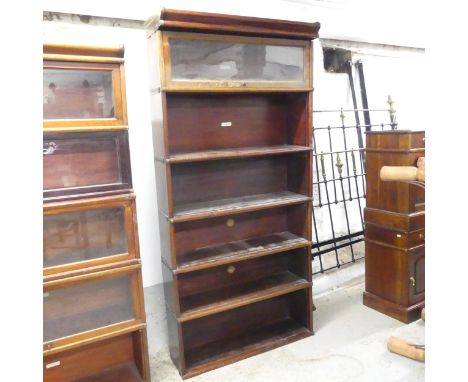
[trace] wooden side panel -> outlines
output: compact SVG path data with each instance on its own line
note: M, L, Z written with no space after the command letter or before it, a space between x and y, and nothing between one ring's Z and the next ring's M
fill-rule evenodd
M408 265L408 257L406 252L395 247L391 247L366 240L365 247L366 252L365 261L366 274L365 275L365 285L366 291L385 299L401 305L408 306L408 290L409 286Z

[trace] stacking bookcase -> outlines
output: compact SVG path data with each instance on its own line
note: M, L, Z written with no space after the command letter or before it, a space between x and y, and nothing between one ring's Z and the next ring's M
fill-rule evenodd
M132 186L125 101L123 47L93 47L44 44L43 141L43 291L43 376L45 382L150 382L145 316L135 201Z
M312 118L312 39L317 37L319 23L314 24L163 9L159 16L147 21L155 163L165 295L171 356L182 377L187 378L308 336L313 335L311 277Z

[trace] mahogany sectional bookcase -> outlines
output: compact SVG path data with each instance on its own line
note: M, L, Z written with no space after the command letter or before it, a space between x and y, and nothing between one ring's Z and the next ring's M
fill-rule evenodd
M132 188L125 100L123 47L92 47L44 44L43 141L43 374L45 382L150 382L145 318L135 201Z
M163 9L160 15L147 22L155 163L165 295L171 356L181 375L187 378L308 336L313 335L311 279L312 113L312 40L318 36L319 24L294 22Z

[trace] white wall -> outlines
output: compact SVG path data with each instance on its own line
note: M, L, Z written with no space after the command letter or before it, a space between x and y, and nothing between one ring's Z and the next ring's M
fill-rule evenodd
M126 80L130 146L134 189L136 194L141 257L143 265L143 284L149 286L162 282L156 192L153 163L146 41L146 33L142 29L91 25L61 21L44 21L43 41L98 45L125 45ZM365 0L353 0L349 2L342 0L309 1L279 0L263 2L255 2L245 0L212 2L172 0L165 2L165 7L304 21L319 21L322 25L320 36L324 37L387 44L399 44L405 46L423 46L422 37L409 18L414 7L400 1L392 2L392 7L381 4L377 6ZM419 113L424 103L423 94L424 71L421 69L424 55L422 51L418 50L342 41L341 46L356 50L355 58L361 58L364 66L370 108L386 108L387 95L391 94L396 102L397 118L401 128L418 129L426 127L420 125ZM158 11L160 3L151 1L114 2L110 8L108 2L87 1L63 1L44 1L44 11L50 11L143 20ZM352 106L347 76L343 74L332 74L324 72L321 42L315 40L314 83L314 106L317 110ZM315 115L314 125L330 124L329 117ZM344 217L337 220L336 230L346 232ZM328 225L328 217L323 214L317 216L318 224ZM358 215L353 214L352 225L360 224ZM332 123L341 123L337 114ZM398 29L392 26L398 20ZM382 121L389 120L386 114ZM362 5L369 7L366 12Z

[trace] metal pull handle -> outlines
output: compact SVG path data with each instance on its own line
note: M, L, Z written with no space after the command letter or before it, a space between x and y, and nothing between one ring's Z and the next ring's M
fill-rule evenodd
M419 239L422 239L420 240L425 241L425 237L424 233L420 233L419 235Z
M410 281L412 286L415 287L415 281L416 281L414 277L410 277Z
M226 222L226 226L231 227L232 227L236 224L235 223L234 219L228 219Z
M236 268L232 265L230 265L229 267L228 265L227 271L230 275L231 274L235 272Z

